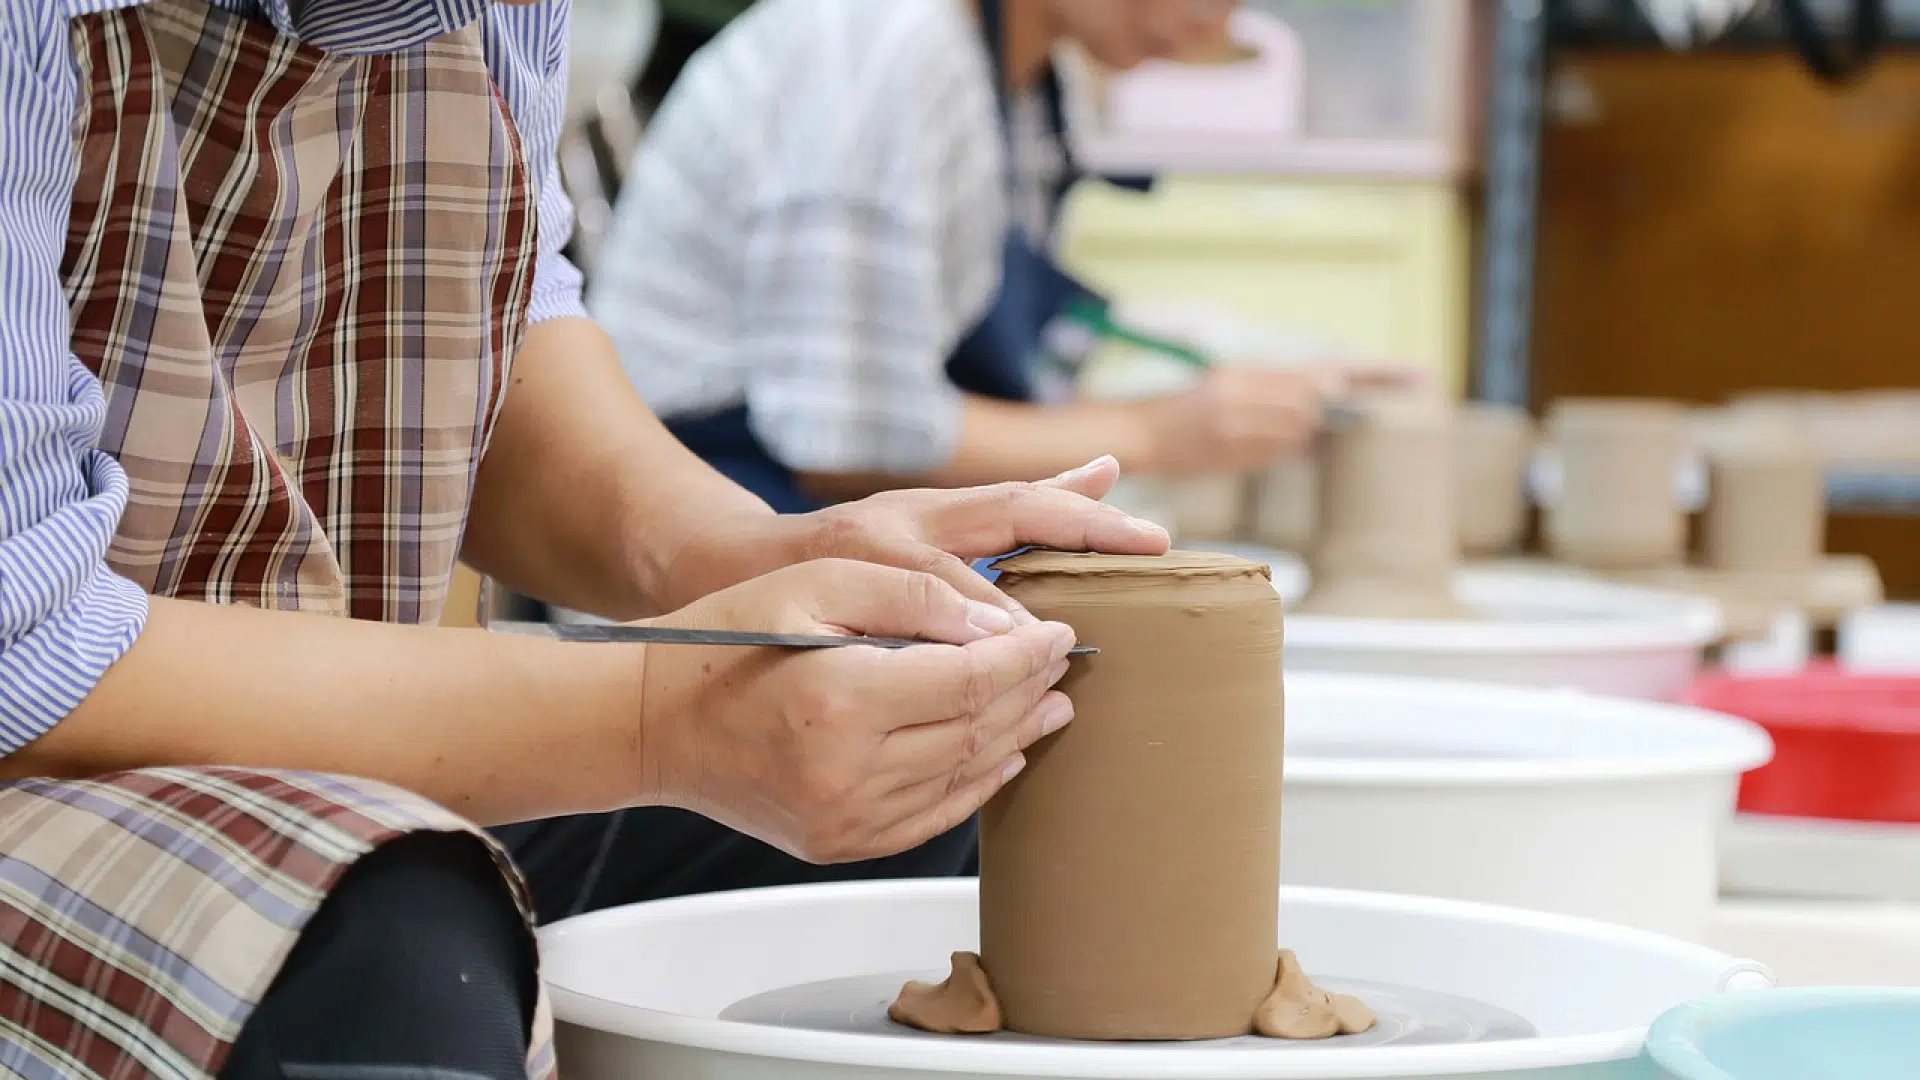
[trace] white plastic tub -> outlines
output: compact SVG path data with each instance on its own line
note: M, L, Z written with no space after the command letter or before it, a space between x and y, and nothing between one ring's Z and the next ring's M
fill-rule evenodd
M977 947L975 885L970 880L813 886L688 898L615 910L562 922L541 933L544 970L554 995L562 1072L571 1080L921 1080L979 1077L1141 1080L1315 1080L1453 1077L1510 1080L1634 1080L1655 1075L1640 1057L1647 1027L1663 1010L1728 990L1771 985L1765 969L1689 944L1620 928L1552 916L1425 899L1294 889L1282 890L1281 935L1310 971L1459 995L1520 1014L1538 1030L1535 1038L1461 1045L1361 1047L1310 1043L1146 1044L1041 1043L999 1038L935 1038L911 1033L854 1035L721 1020L729 1005L769 991L853 975L944 972L949 952Z
M1318 674L1289 674L1287 681L1287 756L1282 819L1282 874L1289 883L1460 898L1601 919L1699 941L1709 932L1717 891L1716 840L1733 813L1739 776L1770 758L1771 742L1760 728L1741 720L1690 708L1599 697L1577 692Z

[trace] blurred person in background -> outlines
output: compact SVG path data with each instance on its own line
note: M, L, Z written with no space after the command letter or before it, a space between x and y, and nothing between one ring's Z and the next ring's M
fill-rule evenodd
M1135 402L1036 404L1036 362L1049 326L1069 307L1105 304L1047 256L1061 201L1079 175L1067 147L1054 48L1071 42L1109 70L1211 53L1223 47L1237 0L759 0L690 61L660 108L633 163L589 300L640 393L689 449L781 511L796 512L898 486L947 487L1046 477L1096 454L1114 454L1129 474L1252 470L1303 448L1318 427L1323 395L1342 381L1333 371L1211 368L1188 391Z

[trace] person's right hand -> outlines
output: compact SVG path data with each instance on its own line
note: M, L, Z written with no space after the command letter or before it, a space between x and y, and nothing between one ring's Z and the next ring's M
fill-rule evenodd
M969 599L934 576L870 563L827 559L796 564L711 595L655 623L662 626L922 638L941 643L890 651L864 647L810 650L648 645L641 712L643 784L648 801L688 808L816 864L853 861L906 851L963 823L1026 764L1022 751L1072 718L1071 702L1050 688L1065 674L1074 636L1068 627L1047 622L1017 627L1004 609Z
M1226 366L1210 368L1190 390L1139 402L1148 433L1149 459L1155 472L1167 473L1244 471L1265 467L1284 457L1306 451L1319 428L1327 376L1313 371Z

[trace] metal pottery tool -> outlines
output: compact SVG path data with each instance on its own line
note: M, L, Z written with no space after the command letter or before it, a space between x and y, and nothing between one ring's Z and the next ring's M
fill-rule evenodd
M494 631L528 636L548 636L564 642L595 643L680 644L813 649L865 646L892 650L933 643L914 639L880 637L769 633L761 632L686 629L646 626L557 625L531 623L495 624ZM1100 650L1090 646L1076 646L1067 655L1074 657L1096 655Z

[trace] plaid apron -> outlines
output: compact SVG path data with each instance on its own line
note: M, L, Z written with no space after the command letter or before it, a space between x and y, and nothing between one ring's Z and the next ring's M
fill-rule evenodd
M79 17L71 25L83 96L74 127L79 163L64 271L74 319L73 350L103 381L109 413L102 445L128 472L131 501L108 559L154 594L385 621L433 622L443 605L473 483L524 325L536 244L532 181L515 132L486 66L477 24L394 55L330 56L198 0L155 0L145 6ZM352 862L393 837L420 830L483 833L426 800L377 783L310 774L198 769L144 771L78 783L39 781L0 786L0 1075L199 1078L214 1075L307 921ZM551 1076L550 1011L541 1001L528 1075ZM496 846L492 848L523 902L526 894Z

